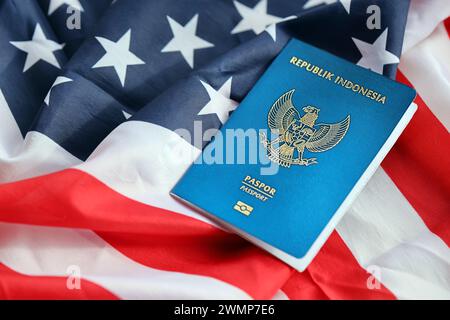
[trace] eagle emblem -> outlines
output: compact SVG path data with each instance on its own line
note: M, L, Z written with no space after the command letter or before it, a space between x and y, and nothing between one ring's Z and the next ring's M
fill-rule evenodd
M318 163L316 158L305 159L303 156L305 148L312 153L324 152L333 148L345 137L350 125L350 115L340 122L333 124L314 124L319 116L320 109L313 106L307 106L302 109L306 113L301 116L297 109L293 106L292 99L295 89L293 89L280 97L273 105L269 111L268 118L268 126L273 134L278 136L270 142L264 133L260 134L261 143L267 149L267 153L270 160L284 167L288 168L292 165L310 166Z

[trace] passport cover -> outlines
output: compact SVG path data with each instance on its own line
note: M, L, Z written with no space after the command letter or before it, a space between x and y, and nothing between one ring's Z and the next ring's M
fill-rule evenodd
M233 129L258 130L257 141L261 156L259 160L253 163L247 159L244 164L210 164L203 161L196 161L172 190L173 195L260 246L300 271L304 270L319 250L359 192L371 177L412 117L417 107L412 102L416 94L413 89L372 72L293 38L286 46L267 70L220 131L226 137L226 131ZM216 137L204 150L202 156L226 151L227 139L221 141ZM278 168L276 174L265 174L263 168L272 165ZM232 152L237 153L242 146L236 144Z

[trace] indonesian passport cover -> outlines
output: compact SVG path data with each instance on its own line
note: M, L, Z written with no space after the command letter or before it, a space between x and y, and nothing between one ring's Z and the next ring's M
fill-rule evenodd
M172 195L187 203L301 271L306 268L361 190L373 174L410 120L417 108L412 102L416 94L413 89L341 59L298 40L294 39L288 43L220 131L206 147L201 155L172 190Z

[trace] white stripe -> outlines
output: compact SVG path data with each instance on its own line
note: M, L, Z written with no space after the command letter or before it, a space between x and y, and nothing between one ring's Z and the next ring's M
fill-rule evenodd
M449 36L443 24L440 24L432 34L425 40L402 56L401 62L399 67L400 69L417 90L429 108L433 112L450 132L450 41Z
M450 15L450 0L412 0L410 6L406 27L404 39L403 52L405 53L429 36L438 25Z
M0 182L3 183L21 180L59 171L81 163L81 161L72 155L44 134L34 131L29 131L24 140L15 146L17 150L9 154L0 155Z
M448 298L449 288L449 269L448 249L442 241L430 232L384 172L380 170L371 181L337 229L362 266L366 268L374 264L382 268L381 281L400 298ZM205 278L215 283L198 289L199 277L167 272L163 272L144 267L125 257L89 231L8 225L0 225L0 256L2 261L12 269L27 274L65 275L67 262L82 266L82 273L87 279L99 284L124 298L145 297L163 298L183 295L189 298L208 296L213 292L218 295L228 289L229 296L240 296L245 295L237 289L213 279ZM112 150L98 148L91 160L96 163L80 168L97 176L117 191L142 202L180 212L193 217L203 219L172 200L166 193L175 182L166 177L178 177L186 167L181 165L175 173L167 175L168 168L151 173L145 163L150 157L153 169L165 154L148 148L144 149L149 152L146 157L135 147L128 149L129 140L119 134L123 128L119 127L117 131L107 138L103 147L115 145L114 139L123 139L121 147ZM71 166L75 159L49 139L44 137L43 148L33 152L27 151L36 145L30 142L20 150L20 132L0 91L0 114L2 121L0 129L0 169L9 166L3 173L5 179L18 179L37 175ZM433 0L434 5L429 1L413 0L404 47L407 51L432 32L438 22L450 14L448 0ZM130 163L111 160L122 156L129 151L137 154L129 156ZM194 280L184 287L178 275ZM39 165L30 165L36 156L40 158ZM46 148L51 143L50 155L45 159ZM181 149L189 150L191 146L180 143ZM140 148L148 144L142 136ZM148 190L155 191L155 197L148 195ZM41 139L43 135L33 134L38 137L29 140ZM55 159L55 153L61 155L62 159ZM12 175L4 172L17 169ZM147 139L158 135L145 135ZM158 151L165 150L160 144ZM159 135L161 130L153 128ZM133 171L131 178L126 175ZM22 152L29 153L25 158Z
M429 231L417 214L383 171L380 169L364 190L338 227L338 231L360 264L367 269L374 264L382 270L381 280L398 298L449 298L450 286L449 252L447 246L437 237ZM65 268L59 267L55 269L50 266L62 264L66 267L68 262L81 265L86 270L83 274L87 279L99 284L124 298L137 297L167 297L172 295L171 286L187 297L192 297L176 286L176 281L164 287L166 291L162 290L152 295L144 289L138 289L141 271L129 266L138 264L122 256L91 232L49 228L23 227L4 225L0 233L2 241L2 258L8 266L17 271L28 274L64 275ZM157 194L162 196L167 193L187 166L179 163L172 158L167 145L178 146L174 149L182 152L193 152L194 156L199 153L172 131L147 123L133 121L123 124L102 143L87 163L79 167L96 176L118 192L145 203L156 204L195 218L205 219L187 208L177 209L173 203L168 206L161 202L153 202L152 196ZM129 262L121 264L121 272L128 274L118 284L107 273L115 273L117 255ZM100 259L96 260L91 257L89 247L93 248L97 255L106 255L105 260ZM159 285L159 273L154 280L148 275L149 282ZM148 136L161 138L155 143L145 140ZM175 166L164 166L159 171L154 170L160 166L159 161ZM66 247L65 242L76 248L74 254ZM19 247L17 233L24 242ZM125 290L129 281L132 293ZM69 254L75 256L75 260L67 259ZM44 269L27 269L27 266L35 268L41 267ZM195 297L201 297L203 293L195 293ZM126 273L129 267L132 272Z
M32 276L57 276L68 277L67 271L69 266L77 266L81 272L81 277L103 287L122 299L251 299L246 293L231 285L216 279L204 276L190 275L184 273L163 271L144 266L124 256L91 231L57 228L28 226L0 223L0 262L16 272Z
M442 241L428 230L417 214L383 171L380 169L364 190L338 227L338 231L360 264L365 268L375 265L381 269L381 282L385 285L399 298L448 298L450 290L450 270L448 249ZM148 287L140 288L140 271L130 267L138 264L122 256L91 232L51 228L23 227L4 225L0 233L2 238L2 259L6 265L19 272L40 275L64 275L65 269L60 266L55 269L48 265L57 266L63 264L67 268L67 262L80 265L88 272L82 272L85 278L101 285L123 298L150 298L180 297L179 293L188 298L194 298L175 285L179 279L164 287L166 291L158 289L158 293L153 295L145 288L155 288L147 283ZM155 194L165 195L176 181L176 176L182 174L187 165L177 167L163 166L161 170L155 171L159 160L169 164L176 164L167 152L167 142L182 152L195 152L190 145L169 130L150 124L132 121L124 124L106 139L82 168L98 177L119 192L125 194L131 198L155 205L151 198ZM129 262L121 264L122 280L117 282L107 274L111 272L116 276L114 265L119 265L111 256L115 259L119 256ZM196 218L204 219L187 208L178 209L172 203L169 209ZM108 257L104 260L91 258L89 247L94 248L96 253ZM145 137L157 136L162 138L155 144L142 141ZM154 278L148 273L148 282L153 283L156 287L160 285L159 274ZM75 255L64 245L66 242L75 248ZM24 243L19 246L15 235L19 234ZM42 267L41 271L34 269L27 270L27 266L35 268ZM193 293L193 296L201 298L203 293ZM68 259L67 253L77 258L74 260ZM168 208L161 201L155 204ZM172 284L176 290L171 292ZM130 141L137 141L136 146ZM45 235L45 240L38 236ZM131 292L127 292L128 284Z
M29 275L66 276L67 265L79 265L82 270L82 277L104 287L120 297L127 299L205 299L209 298L232 299L249 299L248 295L236 287L216 279L174 272L161 271L143 266L117 252L93 232L77 230L0 224L0 261L15 271ZM89 160L89 164L80 166L99 178L122 193L142 202L183 213L201 220L210 221L173 200L168 193L172 186L190 163L179 163L180 154L192 153L189 162L200 152L171 131L161 127L142 122L136 122L131 126L125 124L112 134L98 147ZM49 138L37 132L30 132L25 140L21 142L16 156L8 155L1 164L3 181L30 177L66 168L81 162L61 148ZM149 143L148 137L160 137L160 139L150 139L154 143ZM175 156L172 151L179 152Z
M417 213L411 206L384 171L380 169L374 176L337 227L338 232L363 268L370 269L374 266L380 268L381 276L379 280L399 298L404 299L450 299L450 250L443 241L429 230Z
M10 155L17 152L18 146L23 142L23 138L19 128L12 114L8 104L5 98L1 89L0 90L0 118L1 122L0 129L0 161L3 161L3 159L8 159Z
M448 249L443 242L428 229L418 215L383 170L379 169L363 191L338 227L339 232L362 267L367 268L374 264L383 269L384 277L380 280L400 298L417 297L418 291L431 297L445 297L450 291L449 283L436 281L450 278L450 269L448 265ZM173 200L168 194L171 188L188 167L190 161L197 156L198 151L175 133L160 126L138 121L131 121L123 124L112 133L99 147L88 161L78 167L93 175L116 191L136 200L158 207L162 207L198 219L208 222L206 218ZM411 268L411 248L417 249L417 243L429 249L426 264L414 262L418 269ZM404 280L406 275L421 280L414 283L422 290L415 290L410 281ZM397 272L401 272L401 276L389 278L392 272L389 268L392 264L397 266ZM183 157L188 160L181 162L176 161ZM179 150L174 157L172 150ZM159 139L147 139L150 135ZM442 269L444 261L447 268Z
M278 290L277 292L272 299L273 300L290 300L289 298L282 290Z
M129 121L122 124L117 128L102 142L85 163L76 167L94 176L117 192L135 200L152 206L167 209L215 225L211 220L183 205L170 196L169 192L191 164L199 156L200 151L187 142L174 132L161 126L139 121Z
M23 179L61 170L80 163L81 161L66 151L52 140L46 136L38 132L28 132L24 140L16 122L11 112L7 102L1 90L0 91L0 119L1 123L0 128L0 183L9 182Z

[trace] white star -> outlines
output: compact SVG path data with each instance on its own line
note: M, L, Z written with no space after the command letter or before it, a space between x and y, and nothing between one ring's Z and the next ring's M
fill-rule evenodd
M339 1L343 6L347 12L349 14L350 14L351 0L308 0L303 7L304 9L308 9L316 6L322 4L331 4L336 2Z
M194 51L197 49L201 49L205 48L214 47L214 45L207 41L201 38L196 35L196 31L198 22L198 14L197 14L184 26L183 26L169 16L167 16L168 21L172 32L173 33L173 37L161 51L162 53L169 52L175 52L179 51L192 69L194 66Z
M331 4L336 2L339 0L309 0L304 4L303 8L306 9L308 9L319 5L322 4Z
M253 8L248 7L234 0L234 4L237 10L242 17L241 21L237 24L231 32L231 34L235 34L247 31L253 30L255 34L259 34L263 32L268 26L282 21L284 18L268 14L267 11L267 0L262 0Z
M230 98L231 94L232 76L217 91L207 83L200 81L206 90L211 100L202 108L198 114L199 115L216 114L222 124L223 124L227 121L230 112L236 109L238 103Z
M106 54L91 68L110 67L114 67L117 74L123 87L125 86L126 75L127 71L127 67L131 65L140 65L146 63L129 50L130 46L131 38L131 29L129 29L116 43L108 39L101 37L96 37L96 38L105 50Z
M279 22L277 23L275 23L266 28L266 30L265 31L271 36L274 41L276 41L276 28L278 24L279 23L286 21L292 20L298 18L297 16L290 16L283 19Z
M127 121L129 119L132 117L132 114L129 113L123 110L122 109L122 113Z
M373 44L368 43L355 38L352 38L362 55L362 57L357 64L362 67L370 69L375 72L382 74L384 65L390 64L394 64L399 63L399 59L397 56L386 50L386 46L388 33L388 28L386 28L383 33L379 36Z
M351 2L353 0L340 0L341 3L344 7L348 14L350 14Z
M32 40L28 41L11 41L10 43L22 51L26 52L27 55L23 71L24 73L40 60L43 60L52 65L60 69L60 65L57 60L53 52L62 49L63 45L57 43L57 42L47 39L39 23L37 23L35 28Z
M53 14L56 10L64 4L77 10L83 12L84 10L79 0L50 0L48 11L48 15L49 15Z
M69 78L62 76L58 76L60 77L57 77L44 100L45 104L48 106L50 106L50 97L52 89L57 86L61 84L67 83L68 82L72 82L73 80Z

